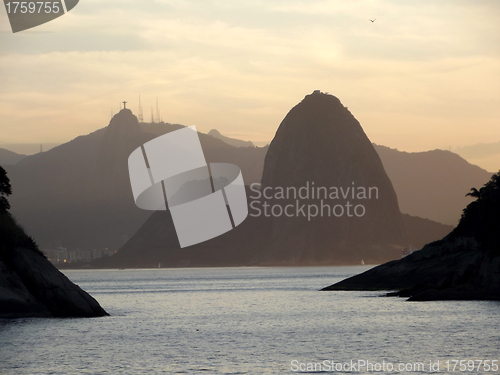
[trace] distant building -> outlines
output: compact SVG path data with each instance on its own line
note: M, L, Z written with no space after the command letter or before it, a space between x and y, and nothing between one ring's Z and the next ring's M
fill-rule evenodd
M66 248L62 247L58 247L54 249L42 250L44 252L48 259L50 261L54 264L58 264L65 263L68 261L68 252Z
M58 264L76 262L82 261L85 262L89 262L95 259L101 258L104 256L111 256L118 251L107 248L103 249L84 250L78 249L73 250L69 250L63 247L58 247L51 249L44 249L42 250L47 257L49 261L56 265Z

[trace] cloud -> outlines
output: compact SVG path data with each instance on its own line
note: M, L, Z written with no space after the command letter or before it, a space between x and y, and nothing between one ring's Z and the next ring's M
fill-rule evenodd
M7 121L2 130L6 141L63 141L106 125L112 108L117 111L119 102L126 99L136 112L138 94L142 95L146 120L157 95L166 121L198 125L203 131L218 128L224 133L252 134L253 140L270 140L287 111L313 89L321 89L338 96L358 118L373 141L402 149L422 149L481 141L481 137L494 137L500 108L498 83L500 75L498 3L450 1L437 2L288 0L194 1L116 1L86 0L66 16L42 26L38 30L46 34L0 34L0 99L3 103L0 114ZM367 20L377 18L374 24Z

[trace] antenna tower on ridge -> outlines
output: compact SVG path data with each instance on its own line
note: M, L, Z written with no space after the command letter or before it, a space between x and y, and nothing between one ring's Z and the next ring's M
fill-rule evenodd
M156 97L156 122L160 122L159 117L159 112L158 101L158 97Z
M141 98L139 94L139 100L138 113L138 117L137 115L139 123L142 123L143 121L143 111L141 103Z

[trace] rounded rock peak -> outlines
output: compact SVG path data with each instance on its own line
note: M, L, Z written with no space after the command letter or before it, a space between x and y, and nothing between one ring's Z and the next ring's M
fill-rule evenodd
M212 129L206 134L213 135L220 135L218 136L222 135L217 129Z
M328 92L323 92L319 90L315 90L310 94L306 95L302 101L303 102L312 102L328 104L334 104L343 106L341 102L337 97L333 95Z
M115 114L109 123L108 128L125 130L126 129L132 129L136 131L140 129L137 117L133 113L129 108L125 108L120 110L117 114Z

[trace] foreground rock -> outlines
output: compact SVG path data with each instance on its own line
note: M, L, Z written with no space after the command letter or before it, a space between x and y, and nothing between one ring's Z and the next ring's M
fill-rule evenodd
M470 195L477 200L468 205L457 228L443 239L427 245L421 250L399 260L387 263L323 289L324 290L396 290L391 295L406 297L414 301L443 300L500 300L500 175L496 174L481 190L472 189Z
M39 250L37 245L32 238L26 235L23 229L19 227L8 211L11 207L6 197L11 194L10 182L4 169L0 166L0 318L41 317L95 317L108 315L96 300L72 282L52 265Z
M0 318L39 317L96 317L108 315L95 299L72 282L45 258L29 249L16 249L10 255L7 261L0 260Z

